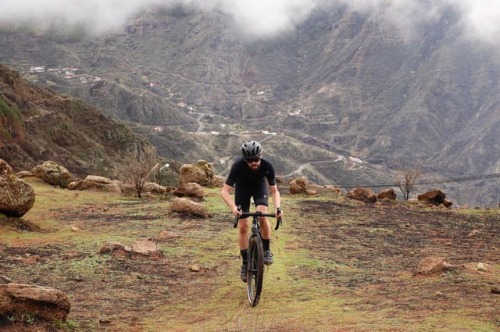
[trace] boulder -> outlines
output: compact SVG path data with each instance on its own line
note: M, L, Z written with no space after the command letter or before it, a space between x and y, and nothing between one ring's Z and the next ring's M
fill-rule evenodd
M17 315L21 315L29 313L48 321L66 321L71 308L71 305L67 295L63 292L56 289L16 283L9 283L5 284L0 284L0 316Z
M4 160L0 159L0 213L10 217L21 217L29 211L33 207L35 200L35 192L32 186L15 176L11 168Z
M225 180L225 178L219 175L215 175L213 181L213 187L215 187L222 188L224 184Z
M159 251L157 243L154 242L150 240L137 240L132 244L131 249L132 253L134 253L145 256L151 256L158 255Z
M440 190L432 190L430 191L420 195L418 195L418 201L427 204L438 206L442 204L444 206L448 208L450 208L453 203L447 200L446 199L446 195Z
M195 216L205 218L207 218L209 215L208 209L201 204L193 201L188 198L181 198L177 197L172 203L170 208L171 212L175 212L186 215L191 216Z
M304 177L299 177L290 181L289 188L290 193L293 194L306 194L307 192L307 186L308 182L306 178Z
M100 248L99 253L102 254L110 254L114 256L126 256L130 257L145 256L160 257L164 255L159 249L157 242L152 241L150 238L146 240L136 240L131 246L125 245L119 242L114 241L106 243Z
M122 191L118 182L109 179L105 177L89 175L83 180L79 180L71 182L68 186L68 190L96 190L109 192L120 193Z
M39 165L35 166L31 171L35 177L37 177L52 185L56 185L62 188L67 188L70 183L76 180L76 177L65 168L52 161L46 161Z
M199 184L193 182L189 182L187 183L181 183L176 189L173 194L179 197L185 196L193 198L200 200L204 198L204 192L202 188Z
M414 276L417 275L429 276L434 275L438 275L448 270L454 269L454 266L446 262L444 258L440 257L427 257L420 262L417 271L415 271Z
M186 164L182 165L180 169L179 182L181 184L192 182L197 183L203 186L210 187L214 186L219 185L220 180L216 178L215 173L215 169L213 163L209 163L205 161L201 160L194 164Z
M162 186L156 183L152 182L146 182L143 188L144 193L145 192L149 192L155 194L163 194L167 193L168 188L164 186Z
M362 187L357 187L359 188L355 188L347 193L348 198L360 201L367 203L374 203L377 201L377 197L375 195L370 189Z
M387 200L396 200L396 194L394 190L395 189L386 189L384 190L383 190L377 194L377 199L380 200L386 199Z

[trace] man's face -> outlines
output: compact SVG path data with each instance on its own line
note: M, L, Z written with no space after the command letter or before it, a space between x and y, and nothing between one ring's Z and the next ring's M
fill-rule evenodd
M261 157L259 156L257 157L245 158L245 160L250 169L254 170L252 171L256 171L260 168L261 162Z

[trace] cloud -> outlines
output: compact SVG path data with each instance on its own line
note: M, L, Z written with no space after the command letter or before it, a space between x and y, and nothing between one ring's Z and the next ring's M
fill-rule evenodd
M464 22L466 26L467 35L472 38L477 37L489 42L499 44L500 42L500 1L496 0L452 0L454 4L462 9Z
M309 1L299 0L282 0L268 1L270 0L236 1L229 0L222 2L221 8L233 16L235 21L245 32L258 36L272 36L287 31L292 30L295 26L306 18L313 10L321 5L322 1L307 0Z
M417 30L421 24L436 17L450 5L462 13L462 23L469 36L500 44L498 36L500 32L500 1L496 0L84 0L0 0L0 24L30 23L47 26L54 23L87 26L92 33L100 33L122 27L128 19L140 11L160 5L169 6L178 3L206 10L220 10L232 16L240 31L257 37L274 36L291 30L310 15L312 11L328 6L348 4L357 10L374 14L381 18L391 20L402 32L410 35Z
M140 11L151 6L165 3L165 1L155 0L87 0L83 1L77 0L0 0L0 24L27 24L45 27L49 26L54 23L70 25L84 25L93 33L102 33L122 26L128 18Z

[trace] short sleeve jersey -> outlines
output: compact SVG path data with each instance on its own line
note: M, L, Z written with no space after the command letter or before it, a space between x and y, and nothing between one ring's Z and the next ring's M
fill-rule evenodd
M242 188L250 188L256 186L262 185L267 178L268 185L275 185L276 181L274 168L270 162L265 159L261 159L261 163L260 167L256 172L249 167L244 159L240 157L236 160L232 166L229 174L225 182L228 186L234 186Z

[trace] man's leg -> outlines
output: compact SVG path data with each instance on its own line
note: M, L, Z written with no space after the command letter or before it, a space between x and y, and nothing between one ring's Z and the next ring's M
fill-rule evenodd
M242 258L242 264L240 276L243 282L247 282L247 263L248 251L247 253L248 245L248 218L240 219L238 223L238 240L240 251Z
M242 258L242 264L241 268L240 277L243 282L247 282L247 260L248 254L247 250L248 244L248 218L238 220L238 245L240 249L240 254ZM235 194L235 205L240 206L243 212L248 212L250 205L250 199L251 197L248 192L239 187L236 187Z
M273 262L273 256L270 247L271 228L269 220L267 217L259 218L262 239L264 252L264 263L267 265L271 265ZM268 209L267 205L257 205L256 210L263 213L267 213Z

